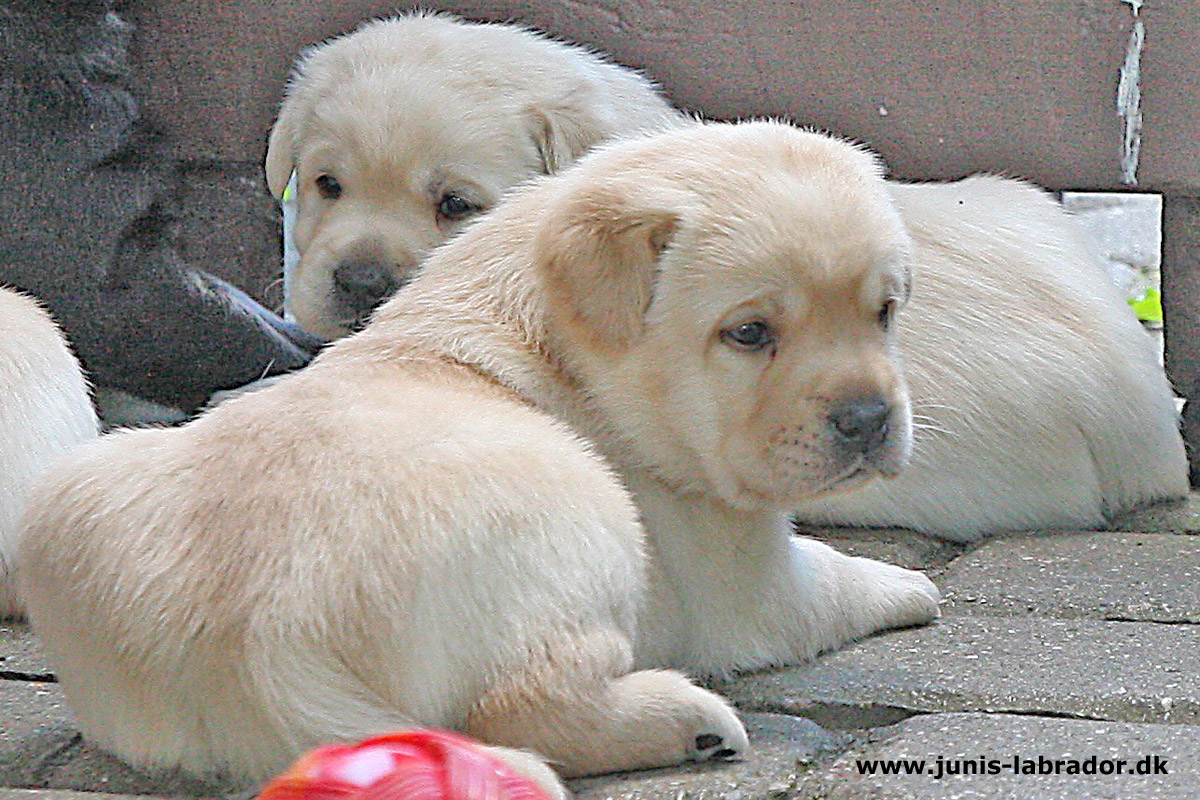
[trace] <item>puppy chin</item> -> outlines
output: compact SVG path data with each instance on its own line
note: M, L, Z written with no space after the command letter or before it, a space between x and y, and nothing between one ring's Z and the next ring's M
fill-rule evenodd
M751 468L729 468L724 475L709 479L711 491L729 506L743 510L790 510L800 503L835 494L851 492L877 480L889 480L898 476L908 465L912 449L907 440L890 441L868 454L842 455L831 454L818 465L808 464L797 470L794 464L776 465L761 463Z

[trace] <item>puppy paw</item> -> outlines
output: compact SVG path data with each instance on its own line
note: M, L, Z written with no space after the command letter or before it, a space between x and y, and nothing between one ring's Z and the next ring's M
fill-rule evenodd
M694 743L694 747L687 756L688 761L726 760L739 758L745 753L745 747L733 746L721 734L706 733L696 736Z
M875 604L880 616L876 624L876 629L896 628L924 624L940 616L939 604L941 599L940 591L923 573L881 562L862 559L867 580L876 594Z
M638 742L640 767L667 766L685 761L733 760L744 755L749 746L744 727L733 710L724 699L712 692L695 685L678 672L652 670L633 673L617 680L614 685L623 697L623 704L630 712L626 718L630 728L621 736L626 742Z
M836 647L879 631L928 623L939 615L940 591L923 573L862 557L846 556L823 543L797 536L792 540L798 586L807 589L799 596L810 608L801 609L813 618L811 607L826 609L821 616L825 623L814 626L813 649L808 655Z
M749 744L745 729L735 713L724 699L707 690L688 684L687 696L680 707L687 710L685 717L685 761L729 760L742 758L748 750Z

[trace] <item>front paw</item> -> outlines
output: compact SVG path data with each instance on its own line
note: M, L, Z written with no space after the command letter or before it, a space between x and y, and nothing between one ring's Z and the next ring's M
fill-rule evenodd
M867 621L868 630L862 631L864 635L880 630L925 624L940 616L939 603L941 599L941 593L932 581L920 572L864 558L857 558L870 596L876 613L875 619Z
M879 631L928 623L939 615L940 591L923 573L870 559L845 555L823 543L798 536L792 542L795 565L803 587L806 577L814 592L808 596L816 607L827 609L822 616L829 622L818 634L818 650L831 649Z

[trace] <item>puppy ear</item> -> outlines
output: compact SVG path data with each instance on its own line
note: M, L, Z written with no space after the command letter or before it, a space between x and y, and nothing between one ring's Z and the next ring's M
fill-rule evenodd
M558 102L532 108L526 111L527 125L541 159L543 174L554 174L569 166L588 150L607 137L608 132L592 109L586 104L564 99Z
M653 298L658 263L677 230L683 205L672 197L640 198L641 203L620 195L617 185L594 186L570 199L548 219L539 232L535 247L536 256L552 305L551 313L603 350L623 349L632 343L642 331L645 314Z
M281 200L295 166L295 150L296 130L299 120L298 102L289 96L282 104L279 116L273 126L269 137L264 167L268 188L276 200Z

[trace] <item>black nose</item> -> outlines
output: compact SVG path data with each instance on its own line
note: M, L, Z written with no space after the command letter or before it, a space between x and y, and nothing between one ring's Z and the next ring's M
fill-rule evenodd
M879 397L871 397L843 402L829 413L830 424L847 445L853 445L865 451L875 447L882 443L889 431L889 422L891 407L889 403Z
M334 290L338 300L356 315L362 315L372 310L397 290L400 284L389 269L378 263L370 261L350 261L337 266L333 273Z

